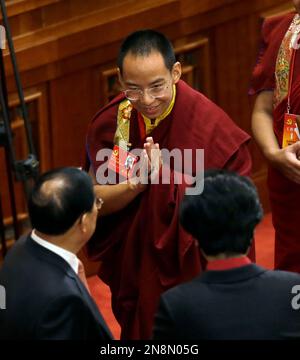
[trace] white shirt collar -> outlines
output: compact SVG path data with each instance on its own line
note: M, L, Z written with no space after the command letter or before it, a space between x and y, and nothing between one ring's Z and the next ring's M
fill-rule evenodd
M40 238L35 232L34 228L31 233L31 238L42 247L46 248L64 259L72 268L77 275L78 273L79 260L76 255L69 251Z

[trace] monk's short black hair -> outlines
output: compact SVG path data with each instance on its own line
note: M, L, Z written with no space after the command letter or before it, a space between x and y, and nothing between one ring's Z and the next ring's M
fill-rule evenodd
M248 178L226 170L207 170L204 175L204 191L199 195L185 195L180 207L180 221L185 230L198 240L200 247L206 255L215 256L222 253L228 255L241 254L245 253L251 244L255 227L262 220L263 213L256 189L252 181Z
M164 60L166 68L171 71L176 60L176 59L172 45L165 35L157 31L149 29L144 29L132 33L125 39L120 48L117 60L117 64L120 70L121 74L123 70L123 63L125 56L129 53L139 56L148 56L151 52L155 51L160 53Z
M42 233L49 235L61 235L71 228L76 221L81 215L92 210L94 204L95 198L92 181L89 175L85 172L73 167L67 167L49 171L40 176L37 182L33 188L28 203L28 209L32 227Z

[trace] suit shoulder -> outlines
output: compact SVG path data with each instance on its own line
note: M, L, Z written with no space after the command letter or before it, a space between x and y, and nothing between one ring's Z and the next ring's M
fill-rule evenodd
M207 286L207 284L201 280L201 275L200 275L190 281L178 285L170 289L163 293L163 297L168 300L172 300L176 298L180 300L181 299L185 299L189 298L189 293L195 293L195 291L200 292L204 291Z
M81 307L86 308L87 306L84 300L83 299L81 294L71 291L66 290L64 293L58 293L54 296L50 298L45 306L45 311L49 310L49 309L67 305L69 307L74 307L72 308Z
M265 272L265 277L269 279L273 279L277 281L289 282L293 283L294 282L299 284L300 286L300 274L287 271L277 270L270 270Z

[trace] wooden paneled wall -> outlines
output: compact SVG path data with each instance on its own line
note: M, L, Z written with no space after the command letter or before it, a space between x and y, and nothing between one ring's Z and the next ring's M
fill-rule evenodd
M121 42L128 33L140 28L154 28L164 32L173 42L178 59L183 63L185 80L210 97L228 113L240 127L250 132L251 101L249 101L247 94L251 72L256 59L261 21L265 17L292 9L292 1L285 0L93 0L7 0L7 9L12 30L19 68L32 123L35 141L39 154L42 170L65 165L80 165L83 152L87 125L94 113L118 91L115 64L118 48ZM27 152L22 143L24 137L22 120L20 119L15 87L8 52L4 51L12 119L14 125L16 146L20 157ZM258 186L264 205L268 208L266 185L266 165L253 142L251 148L253 159L253 178ZM3 150L0 149L0 188L6 223L10 223L10 215ZM20 185L17 185L19 217L24 217L25 208Z

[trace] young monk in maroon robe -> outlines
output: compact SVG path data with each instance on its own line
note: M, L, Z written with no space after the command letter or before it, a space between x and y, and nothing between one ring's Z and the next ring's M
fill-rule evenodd
M178 149L182 152L186 149L204 149L204 168L225 168L236 171L244 175L250 175L251 161L247 146L250 137L235 125L231 119L219 108L204 96L180 80L181 72L180 63L176 62L172 46L165 36L152 30L143 30L131 34L124 42L121 48L118 61L120 80L125 92L97 113L89 127L87 137L87 167L94 178L103 161L96 161L97 153L100 149L118 146L125 151L140 148L146 151L144 155L152 168L157 170L151 156L151 149ZM147 339L151 337L154 315L161 293L174 285L189 280L202 271L199 252L195 240L181 228L178 221L178 207L187 186L183 183L178 185L172 175L168 184L144 184L131 182L108 185L95 185L95 192L104 199L103 212L107 215L100 218L96 233L88 245L88 254L92 260L101 260L99 275L103 281L109 285L112 293L112 305L114 313L122 328L121 339ZM165 166L171 168L171 175L175 172L172 165L159 162L159 179ZM191 175L195 175L200 164L193 160L191 164Z
M299 133L300 97L300 57L299 50L300 26L300 0L293 0L298 13L270 18L264 22L262 30L263 42L258 62L254 70L252 87L249 94L258 94L253 112L252 125L254 136L269 164L268 181L274 228L275 226L275 269L286 270L300 272L300 229L299 225L300 215L300 150Z

